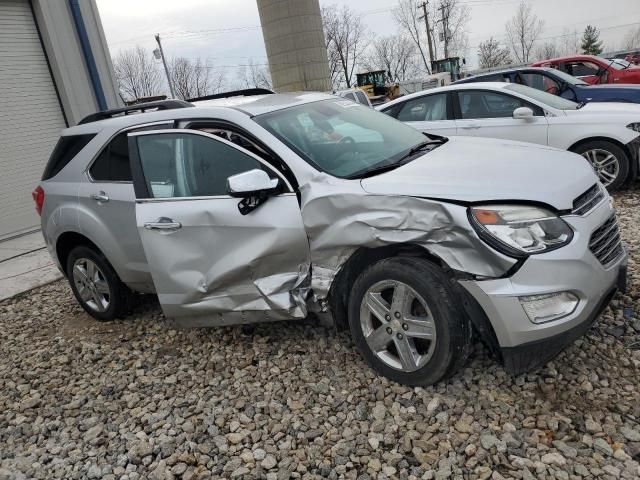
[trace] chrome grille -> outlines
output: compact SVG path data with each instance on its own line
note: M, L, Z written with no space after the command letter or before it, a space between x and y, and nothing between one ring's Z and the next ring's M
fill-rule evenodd
M597 183L579 196L573 201L573 206L572 213L576 215L583 215L589 211L599 203L604 197L604 193L601 187Z
M602 265L606 266L618 259L623 252L622 242L619 229L616 218L614 214L601 226L592 233L589 244L589 249L600 262Z

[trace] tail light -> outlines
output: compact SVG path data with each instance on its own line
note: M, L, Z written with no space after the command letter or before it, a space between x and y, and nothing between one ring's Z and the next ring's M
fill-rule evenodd
M45 194L44 189L40 186L39 186L32 192L32 196L35 203L35 207L38 214L41 215L44 203L45 198Z

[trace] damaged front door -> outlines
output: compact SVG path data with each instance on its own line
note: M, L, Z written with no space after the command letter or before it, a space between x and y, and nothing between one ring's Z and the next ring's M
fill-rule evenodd
M137 225L157 293L165 315L192 325L223 325L286 318L303 318L306 314L303 291L309 270L309 247L296 195L288 182L260 158L219 137L199 131L175 129L134 133L128 137L137 200L136 207ZM239 204L244 199L230 196L227 178L256 169L264 170L271 179L277 179L278 188L267 191L259 207L240 213Z

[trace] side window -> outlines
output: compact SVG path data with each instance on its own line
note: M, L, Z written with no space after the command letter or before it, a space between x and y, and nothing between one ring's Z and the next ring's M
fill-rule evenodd
M512 96L496 92L482 91L458 91L458 97L462 119L475 119L512 117L513 111L517 108L525 106L532 107L522 100ZM535 108L534 113L538 113Z
M93 180L99 182L128 181L132 181L128 149L127 132L122 132L115 137L103 150L90 168L90 174Z
M597 75L599 68L596 64L589 62L572 62L567 64L571 70L571 74L576 77L583 76Z
M139 136L137 142L143 171L148 190L153 198L212 196L227 195L226 183L229 176L255 169L264 169L275 179L275 174L256 159L221 141L195 134L177 133L173 134L153 134Z
M526 85L533 88L550 93L555 94L560 91L560 86L557 81L545 75L538 73L522 73L521 75Z
M448 119L447 110L447 98L445 93L439 94L429 95L409 100L403 104L397 115L398 120L406 122L411 121L435 121Z
M357 99L359 102L360 103L366 106L369 106L369 102L365 93L363 92L356 92L355 94Z
M54 149L43 173L42 180L47 180L54 177L95 137L95 134L80 135L62 136L59 140Z

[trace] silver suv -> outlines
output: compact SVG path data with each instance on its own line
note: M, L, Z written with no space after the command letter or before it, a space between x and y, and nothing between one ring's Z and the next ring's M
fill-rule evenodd
M156 293L165 315L188 326L213 326L303 318L313 313L350 329L354 341L368 363L380 374L407 385L429 385L451 375L464 363L475 337L482 339L511 372L522 372L542 365L588 329L625 280L626 258L610 198L583 157L550 148L500 140L427 136L379 112L330 95L305 93L243 96L190 103L171 101L95 114L63 133L34 196L48 247L85 311L101 321L126 315L135 292Z

